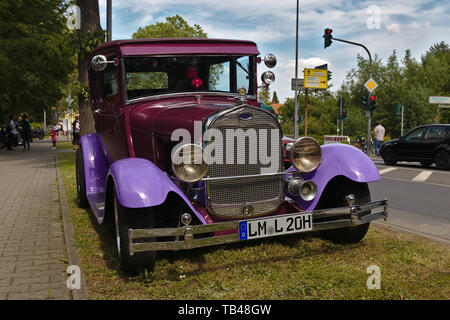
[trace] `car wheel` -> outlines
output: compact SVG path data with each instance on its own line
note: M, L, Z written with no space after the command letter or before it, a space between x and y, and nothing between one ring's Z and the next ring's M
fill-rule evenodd
M422 161L420 162L423 167L427 167L426 168L431 166L432 162L428 162Z
M394 150L392 149L388 149L384 151L383 152L382 157L385 164L388 165L395 165L397 162L396 156Z
M152 208L142 208L134 209L123 207L118 200L115 186L114 188L114 196L113 200L117 250L119 259L120 269L125 273L129 275L135 275L145 269L149 271L153 271L156 260L156 251L138 252L130 256L128 229L144 229L154 228L155 224L155 218ZM145 238L141 239L134 239L134 242L149 242L153 240L150 238Z
M76 153L76 174L77 196L77 203L78 207L82 208L86 208L89 207L89 204L86 193L86 189L84 171L83 161L82 157L81 148L79 148Z
M440 169L449 169L450 167L449 159L449 155L447 151L443 149L439 149L441 150L438 150L435 156L435 162L436 166Z
M354 194L356 198L356 204L363 204L371 201L370 192L367 183L358 183L353 181L347 180L345 182L339 183L343 180L338 180L334 187L328 192L324 201L319 201L318 209L332 208L348 206L345 197L350 194ZM369 229L370 223L360 225L335 229L326 230L320 231L321 237L336 243L356 243L363 239ZM365 215L370 213L370 211L360 213L360 216Z

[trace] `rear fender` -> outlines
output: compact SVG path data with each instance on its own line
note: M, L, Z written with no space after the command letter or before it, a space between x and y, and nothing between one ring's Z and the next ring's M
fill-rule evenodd
M169 192L174 192L180 197L199 219L201 223L205 224L206 222L202 215L197 211L186 196L170 178L167 174L149 160L140 158L126 158L114 162L109 169L108 176L108 180L112 178L116 191L118 200L122 206L129 208L141 208L157 206L163 204L166 200Z
M381 179L379 172L372 160L360 150L352 146L338 143L340 144L331 144L322 146L322 161L318 168L310 173L302 174L303 180L311 180L315 182L318 188L316 197L311 201L304 201L298 197L297 203L306 210L313 210L317 204L328 183L335 177L339 176L343 176L353 181L363 183L374 182Z

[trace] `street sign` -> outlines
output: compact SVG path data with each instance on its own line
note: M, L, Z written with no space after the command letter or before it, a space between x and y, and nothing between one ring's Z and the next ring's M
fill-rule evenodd
M450 97L434 96L430 96L429 99L429 103L432 104L450 104Z
M319 69L304 69L304 87L306 88L319 89L327 89L328 87L327 82L328 76L328 72L327 70Z
M370 93L374 91L378 86L378 85L371 77L364 85L365 89L366 87Z
M303 78L299 78L295 79L296 78L292 78L291 81L291 90L295 91L296 90L300 91L304 89L304 80Z

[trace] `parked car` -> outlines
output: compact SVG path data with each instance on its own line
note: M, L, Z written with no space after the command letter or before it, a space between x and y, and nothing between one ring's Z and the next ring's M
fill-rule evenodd
M399 161L420 162L422 166L427 167L434 163L440 169L450 169L450 124L431 124L417 127L410 131L405 135L393 140L383 143L380 152L385 164L390 165L394 165Z
M99 224L109 221L114 224L120 266L125 272L133 274L144 268L153 269L158 250L180 250L294 233L320 231L322 236L333 241L344 243L358 242L364 237L372 220L387 217L387 199L371 201L368 183L379 180L380 176L373 162L357 148L342 144L321 146L311 137L301 137L291 145L289 155L292 167L285 171L281 127L274 114L260 108L257 98L257 64L263 61L270 68L275 66L276 58L270 54L261 59L256 44L250 41L206 39L136 39L107 42L93 51L89 68L90 96L95 119L96 133L82 136L76 155L77 201L80 207L90 206ZM267 70L260 77L268 86L274 79L274 74Z

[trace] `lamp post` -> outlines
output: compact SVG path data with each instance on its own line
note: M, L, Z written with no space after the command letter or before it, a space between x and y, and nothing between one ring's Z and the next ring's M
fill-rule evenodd
M299 11L299 0L297 0L296 19L296 46L295 67L295 78L297 82L298 76L298 31ZM295 105L294 126L294 139L298 139L299 135L298 120L298 90L296 85L295 90Z

